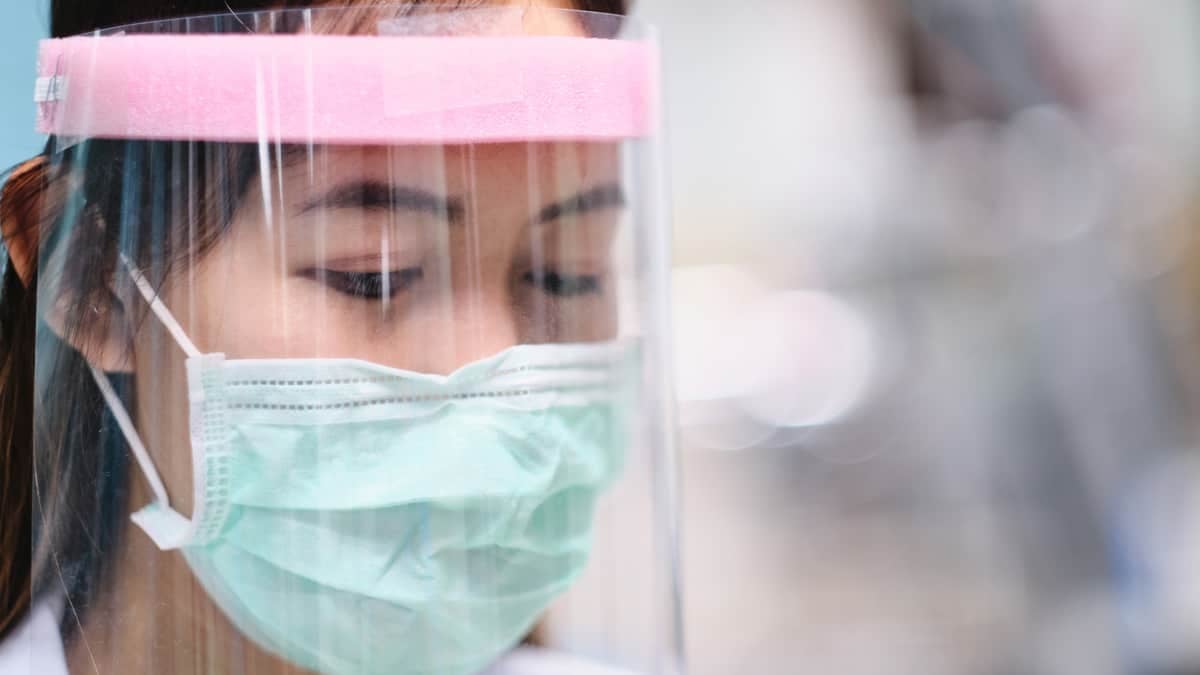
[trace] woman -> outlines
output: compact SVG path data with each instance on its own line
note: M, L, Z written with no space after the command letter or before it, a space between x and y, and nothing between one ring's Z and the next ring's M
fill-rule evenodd
M0 661L40 673L348 673L609 672L528 647L505 657L554 602L571 610L589 557L595 500L650 462L625 451L644 437L645 366L656 354L631 319L653 316L656 236L635 181L652 171L635 150L649 134L652 73L644 45L615 39L621 0L579 1L567 12L558 2L366 4L334 9L314 2L53 2L51 31L61 39L116 25L123 28L43 45L38 91L41 128L52 135L46 153L15 169L0 200L8 258L0 304L0 444L5 450ZM654 609L670 618L669 596ZM613 545L634 560L635 546Z

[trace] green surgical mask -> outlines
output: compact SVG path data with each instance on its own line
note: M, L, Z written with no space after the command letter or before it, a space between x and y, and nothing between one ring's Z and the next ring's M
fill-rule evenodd
M245 635L297 665L332 675L466 675L483 669L528 632L549 603L580 575L590 552L592 519L597 496L618 475L626 440L619 414L626 366L635 351L619 343L518 346L444 376L413 373L355 360L323 359L226 360L221 354L200 354L137 271L130 269L155 313L186 351L196 506L190 520L170 508L166 492L124 408L101 372L94 374L157 498L132 518L163 550L179 549L213 600Z

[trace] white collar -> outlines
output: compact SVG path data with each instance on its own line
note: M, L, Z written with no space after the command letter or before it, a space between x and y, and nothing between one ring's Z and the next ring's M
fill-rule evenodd
M38 602L19 626L0 645L0 673L38 673L42 675L68 675L59 627L59 618L61 614L61 599Z
M0 673L37 673L41 675L68 675L59 627L61 612L61 598L38 603L11 635L0 644ZM523 647L512 651L482 675L631 675L626 671L620 671L596 664L562 653L542 649Z

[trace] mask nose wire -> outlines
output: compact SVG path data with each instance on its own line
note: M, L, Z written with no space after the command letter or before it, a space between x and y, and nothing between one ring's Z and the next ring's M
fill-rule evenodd
M165 487L126 409L105 374L89 362L88 366L105 402L113 415L154 495L155 501L168 510L170 505ZM201 353L187 336L178 322L162 302L157 293L142 273L135 268L123 252L120 256L120 264L130 276L140 293L159 320L188 357L200 357Z

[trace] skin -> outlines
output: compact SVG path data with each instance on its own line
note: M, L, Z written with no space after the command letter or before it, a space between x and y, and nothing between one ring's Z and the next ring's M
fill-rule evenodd
M616 331L616 287L611 258L622 204L612 194L619 177L619 155L614 145L563 143L431 147L315 148L260 181L256 179L223 238L203 256L177 268L162 290L162 300L202 352L224 352L227 358L355 358L414 371L445 373L519 343L596 341L613 337ZM161 552L139 529L130 526L114 554L114 571L67 651L70 673L205 673L271 675L302 672L244 638L205 594L178 551ZM133 372L138 394L134 420L176 510L188 515L192 508L192 478L184 355L158 320L128 320L141 312L109 307L121 329L77 344L89 361L107 371ZM557 14L532 12L539 33L577 35L578 27ZM147 483L134 476L129 502L131 512L153 501ZM34 259L35 242L9 245L15 262ZM424 208L429 199L447 202L448 208ZM385 275L394 294L380 291ZM422 200L392 199L419 192ZM396 186L380 192L362 186Z

